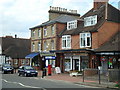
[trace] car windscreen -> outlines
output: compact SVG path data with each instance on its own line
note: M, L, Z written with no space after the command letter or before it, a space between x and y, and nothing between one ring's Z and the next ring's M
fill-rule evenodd
M33 70L33 68L29 66L26 66L25 69L29 70Z
M4 64L3 66L7 67L11 67L11 65L9 64Z

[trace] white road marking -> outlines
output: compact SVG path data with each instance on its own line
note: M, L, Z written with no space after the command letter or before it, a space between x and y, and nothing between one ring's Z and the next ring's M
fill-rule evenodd
M4 82L9 83L18 84L24 87L31 88L40 88L44 90L47 90L41 87L29 86L23 84L18 82L14 82L8 81L4 79L2 79Z

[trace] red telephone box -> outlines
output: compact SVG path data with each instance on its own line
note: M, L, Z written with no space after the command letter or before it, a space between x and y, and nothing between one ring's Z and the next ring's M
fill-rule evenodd
M48 65L48 75L51 76L51 65Z

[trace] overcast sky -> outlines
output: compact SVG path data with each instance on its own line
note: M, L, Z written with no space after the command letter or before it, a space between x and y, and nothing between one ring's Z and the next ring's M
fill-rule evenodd
M10 35L14 37L14 36L16 33L19 38L30 38L30 32L29 28L33 27L34 26L38 25L48 20L48 11L50 6L59 7L65 8L69 10L70 9L77 10L79 14L83 15L84 14L93 7L93 0L0 0L0 37L3 36ZM120 0L109 0L109 3L118 8L118 3Z

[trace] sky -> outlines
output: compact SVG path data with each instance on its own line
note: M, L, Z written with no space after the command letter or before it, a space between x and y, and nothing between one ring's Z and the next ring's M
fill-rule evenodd
M65 8L69 10L71 9L73 10L77 10L77 12L81 15L83 15L93 7L93 0L0 0L0 37L5 36L13 36L14 38L15 34L16 34L18 38L30 38L30 32L29 28L39 25L44 22L48 21L48 11L50 6L56 7L60 7ZM109 0L109 3L118 8L118 3L120 0Z

